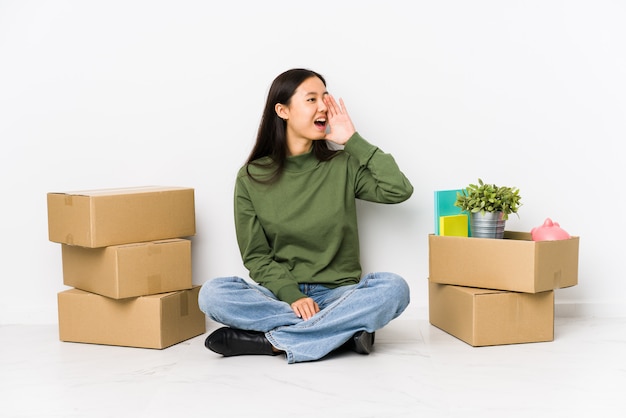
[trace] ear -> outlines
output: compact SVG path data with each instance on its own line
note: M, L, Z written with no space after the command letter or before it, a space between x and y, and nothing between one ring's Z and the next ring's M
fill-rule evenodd
M286 121L287 120L289 115L288 108L284 105L278 102L275 106L275 111L278 116L282 119Z

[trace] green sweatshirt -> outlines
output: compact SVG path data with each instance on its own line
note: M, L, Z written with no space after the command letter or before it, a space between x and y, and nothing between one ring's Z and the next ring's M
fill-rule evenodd
M320 284L331 288L358 283L361 277L360 253L355 198L382 203L399 203L409 198L413 191L412 185L399 169L394 159L355 133L336 156L329 161L319 162L311 152L289 158L282 176L276 183L265 185L248 178L245 166L240 169L236 181L234 201L235 223L238 243L244 264L253 280L271 290L277 298L290 304L306 296L300 292L298 285L302 283ZM249 165L252 175L267 173L267 169Z

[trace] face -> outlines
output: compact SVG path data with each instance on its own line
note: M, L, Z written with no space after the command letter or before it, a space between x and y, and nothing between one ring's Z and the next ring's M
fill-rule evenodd
M289 105L277 104L276 109L278 116L286 120L287 132L287 141L291 143L298 142L308 142L314 140L324 139L326 134L326 126L327 122L326 115L327 108L323 101L323 97L328 94L326 87L322 81L316 77L310 77L300 84L291 98Z

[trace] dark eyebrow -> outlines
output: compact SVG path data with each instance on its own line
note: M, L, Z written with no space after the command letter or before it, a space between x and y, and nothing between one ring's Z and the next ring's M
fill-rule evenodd
M312 95L317 95L317 92L309 92L306 94L307 96ZM322 96L328 95L329 93L328 91L324 91L322 94Z

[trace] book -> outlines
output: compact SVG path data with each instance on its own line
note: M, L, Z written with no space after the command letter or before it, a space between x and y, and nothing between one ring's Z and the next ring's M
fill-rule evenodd
M439 224L439 235L444 236L456 236L467 237L469 232L468 227L468 216L465 214L458 215L441 216Z
M464 189L453 189L449 190L438 190L434 192L434 213L435 235L440 235L440 217L445 216L459 215L464 213L461 208L454 206L457 198L457 193L462 193ZM468 225L468 232L469 230L469 216L467 221Z

